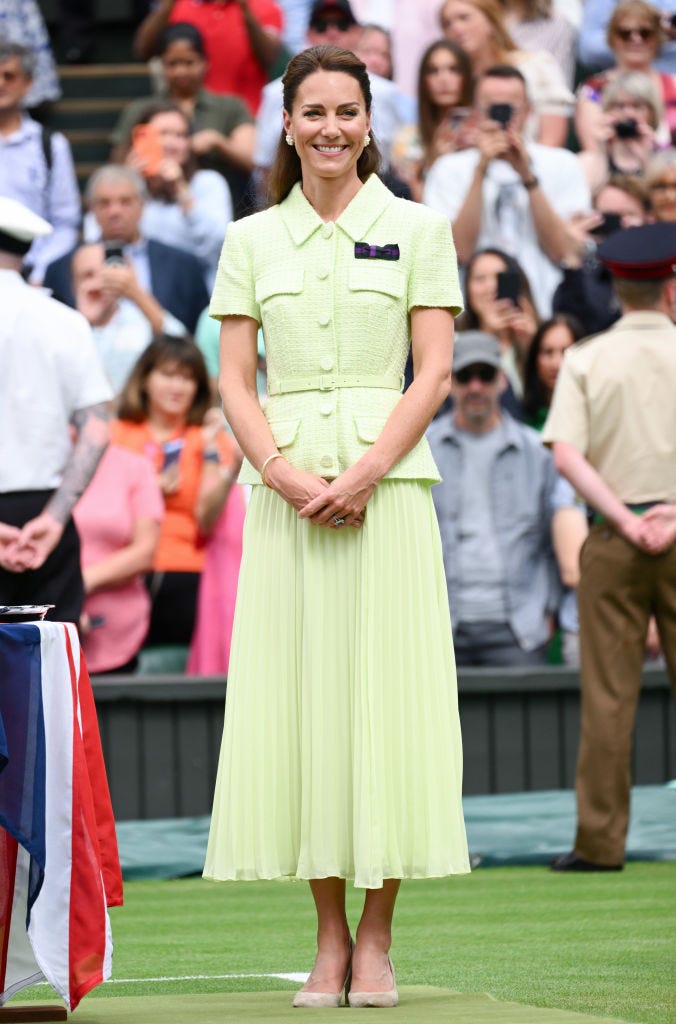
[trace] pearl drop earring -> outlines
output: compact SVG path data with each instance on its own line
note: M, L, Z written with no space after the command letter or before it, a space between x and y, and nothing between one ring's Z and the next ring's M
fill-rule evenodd
M369 134L365 134L363 142L364 147L366 147L370 145L371 139Z
M292 146L294 145L294 141L292 135L288 133L287 133L285 137L285 142L286 140L287 145Z

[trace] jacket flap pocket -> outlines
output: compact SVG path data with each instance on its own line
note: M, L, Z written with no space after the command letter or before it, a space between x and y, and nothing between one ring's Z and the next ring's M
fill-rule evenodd
M355 419L357 434L360 440L367 443L372 443L376 441L382 430L386 421L385 417L363 416L356 416Z
M297 294L301 292L303 287L303 269L288 269L280 268L261 276L255 283L255 298L258 303L277 294Z
M360 260L349 270L349 289L355 291L373 291L383 293L396 298L403 297L405 290L406 280L402 271L382 261L370 260Z
M280 449L291 445L295 440L300 422L300 418L296 418L291 420L282 420L269 422L269 426L276 444Z

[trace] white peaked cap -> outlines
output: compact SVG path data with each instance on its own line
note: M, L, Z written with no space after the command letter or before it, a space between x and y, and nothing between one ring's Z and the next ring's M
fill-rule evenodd
M31 243L33 239L51 234L53 230L52 226L45 220L33 212L21 203L14 199L0 196L0 232L23 243Z

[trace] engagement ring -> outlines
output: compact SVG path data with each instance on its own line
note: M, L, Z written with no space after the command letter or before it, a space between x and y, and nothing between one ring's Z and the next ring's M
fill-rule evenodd
M336 527L340 527L340 526L344 525L345 519L343 518L338 517L337 515L333 515L333 521Z

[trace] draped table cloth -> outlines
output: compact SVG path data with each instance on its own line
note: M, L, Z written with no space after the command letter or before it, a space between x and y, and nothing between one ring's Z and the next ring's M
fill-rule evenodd
M72 624L42 622L0 626L0 1006L24 987L46 979L72 1011L87 992L110 976L112 968L112 941L108 907L122 905L122 882L113 817L91 685L76 630Z

